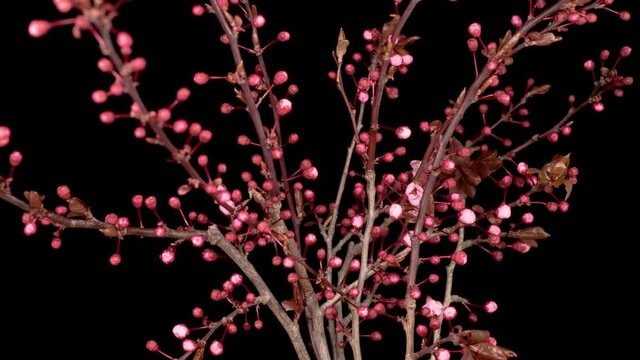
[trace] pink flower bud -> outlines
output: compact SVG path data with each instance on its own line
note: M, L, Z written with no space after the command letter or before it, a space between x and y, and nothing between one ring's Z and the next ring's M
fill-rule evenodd
M464 265L467 263L468 259L468 258L467 254L463 251L455 251L451 256L451 260L455 262L458 265Z
M501 204L496 210L496 216L501 219L506 219L510 218L511 214L511 209L508 205L504 204Z
M468 30L469 33L472 37L477 38L481 36L481 25L478 23L471 23L473 24L469 25Z
M288 75L286 71L277 71L273 79L273 83L276 85L280 85L287 82L288 78Z
M408 139L411 135L411 129L407 126L402 126L396 129L396 135L399 139L403 140Z
M452 306L447 306L443 311L443 315L446 320L453 320L457 315L457 310Z
M263 27L265 25L266 21L265 17L261 15L256 15L258 16L255 16L252 22L253 25L257 28Z
M278 41L285 42L290 40L290 33L286 31L282 31L278 33L277 37Z
M146 349L152 352L156 352L159 351L159 347L156 341L150 340L146 342Z
M336 256L335 256L329 260L328 265L332 268L337 269L335 268L340 268L342 265L343 261L340 257Z
M489 301L484 304L483 308L486 312L490 314L495 312L498 308L498 304L493 301Z
M292 103L290 100L286 99L282 99L278 101L277 107L277 111L279 116L283 116L291 112L292 108Z
M511 19L511 23L514 27L519 28L523 25L523 22L519 15L513 15Z
M461 224L466 225L472 225L474 224L476 220L476 216L474 212L471 210L466 208L461 210L458 214L458 219Z
M210 78L209 75L203 72L199 72L194 75L194 82L199 85L203 85L207 83L208 82Z
M401 217L403 212L402 207L401 205L397 204L392 204L389 209L388 211L391 218L395 220L397 220Z
M50 29L51 28L51 24L47 21L43 20L34 20L32 21L31 21L28 27L28 31L29 35L35 38L41 37L45 35Z
M217 356L221 355L224 351L224 347L222 343L223 342L217 341L219 340L214 340L211 344L209 349L211 353L215 356Z

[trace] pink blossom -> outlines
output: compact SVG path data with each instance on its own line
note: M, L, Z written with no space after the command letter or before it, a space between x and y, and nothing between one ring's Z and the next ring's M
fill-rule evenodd
M432 317L437 317L441 315L442 315L444 307L442 303L438 301L433 299L429 296L428 295L425 303L422 308L424 311L424 309L428 310L428 312L427 316Z
M0 126L0 147L3 147L9 144L11 132L9 128L5 126Z
M196 350L197 346L197 344L194 340L190 339L185 339L182 343L182 347L184 351L189 352Z
M411 135L411 129L407 126L402 126L396 129L396 136L400 139L404 140L409 138Z
M457 315L457 310L452 306L447 306L443 311L444 318L447 320L451 320L455 318Z
M405 196L406 194L408 200L413 206L418 207L420 204L421 199L424 191L422 187L412 182L412 183L408 184L406 189L405 192Z
M214 340L211 344L209 350L210 348L210 352L215 356L218 356L222 354L224 352L224 348L223 343L217 340Z
M463 251L455 251L451 256L451 260L455 262L456 264L460 265L464 265L467 263L468 259L468 258L467 254Z
M458 219L461 224L466 225L472 225L474 224L476 220L476 215L471 209L465 208L458 213Z
M189 334L189 330L187 326L183 324L178 324L173 327L172 331L175 337L179 339L184 339Z
M277 111L279 116L283 116L291 112L292 108L292 103L290 100L286 99L280 99L277 105Z
M361 229L364 223L364 219L361 215L357 215L352 218L352 225L354 228L355 229Z
M421 161L419 160L412 160L410 163L410 165L412 169L412 175L415 177L417 173L417 172L421 165Z
M439 348L435 353L436 360L450 360L451 354L450 356L450 352L446 349L442 348Z
M484 304L483 309L488 313L494 313L498 308L498 306L496 302L492 301L489 301Z
M505 204L501 204L496 210L496 216L501 219L507 219L511 217L511 207Z
M403 210L402 209L401 205L397 204L392 204L389 209L388 212L391 218L395 220L398 220L402 215Z

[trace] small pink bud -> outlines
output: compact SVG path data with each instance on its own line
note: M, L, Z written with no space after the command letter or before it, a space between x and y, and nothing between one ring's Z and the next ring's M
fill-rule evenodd
M597 103L593 103L592 106L593 110L597 112L601 112L604 111L604 104L601 102L595 102Z
M159 347L156 341L150 340L146 342L146 349L149 351L153 352L157 352L159 351Z
M120 264L121 262L121 255L116 253L116 254L111 255L109 261L112 266L116 266Z
M496 216L501 219L506 219L510 218L511 214L511 209L509 205L503 204L496 209Z
M398 204L394 204L390 206L389 210L389 214L392 219L397 220L401 217L403 212L402 207L402 206Z
M511 23L514 27L519 28L523 25L523 22L519 15L513 15L511 19Z
M489 301L484 304L483 308L486 312L490 314L495 312L498 308L498 304L493 301Z
M197 348L197 344L194 340L190 339L185 339L182 343L182 349L187 352L191 352L196 350Z
M116 39L117 44L122 48L130 48L133 44L133 39L129 33L122 31L117 34Z
M194 82L199 85L203 85L207 83L208 82L210 78L209 75L203 72L199 72L194 75Z
M9 162L12 167L14 167L19 166L22 161L23 157L21 153L17 151L15 151L11 153L9 157Z
M102 90L97 90L93 92L91 96L92 100L93 101L97 104L105 103L108 97L108 93Z
M585 70L590 71L594 70L595 64L596 63L592 60L588 60L584 62L583 66Z
M211 353L215 356L217 356L221 355L224 351L224 347L222 343L223 342L217 341L219 340L214 340L211 344L209 349Z
M255 16L252 22L253 25L257 28L263 27L265 25L266 21L265 17L261 15L256 15L258 16Z
M311 168L304 169L303 172L303 177L310 180L315 180L318 176L318 171L316 167L309 167Z
M450 354L449 350L443 348L439 348L435 353L436 360L450 360L451 355Z
M288 78L288 75L286 71L277 71L272 82L276 85L280 85L287 82Z
M518 162L517 169L518 173L522 175L526 175L528 171L528 166L526 163L522 162L520 162L519 164Z
M56 237L51 240L50 246L54 249L56 250L61 248L62 244L62 240L61 239Z
M116 226L121 229L125 229L128 228L129 224L129 222L128 218L124 217L118 217L116 221Z
M402 65L402 56L396 53L397 54L392 55L389 60L391 65L396 67Z
M467 41L467 46L470 51L475 53L477 50L479 45L477 40L474 38L472 38Z
M192 14L195 16L200 16L204 15L205 11L205 8L201 5L197 4L192 7Z
M457 310L452 306L447 306L443 311L443 315L446 320L453 320L457 315Z
M402 126L396 129L396 135L399 139L403 140L408 139L411 135L411 129L407 126Z
M292 108L292 104L290 100L286 99L282 99L278 101L277 107L277 111L279 116L283 116L291 112Z
M481 36L481 25L478 23L471 23L473 24L469 25L468 30L469 33L472 37L477 38Z
M455 251L451 256L451 260L455 262L458 265L464 265L467 263L468 259L468 258L467 254L463 251Z
M517 241L511 245L512 249L521 253L527 253L530 249L531 247L532 246L522 241Z
M131 68L134 72L138 72L142 71L146 68L147 64L145 59L141 57L133 58L130 62Z
M476 216L472 209L463 208L458 214L458 219L461 224L466 225L472 225L474 224L476 220Z
M23 231L26 236L30 236L35 234L37 231L37 225L35 222L31 221L31 222L26 223L23 229Z
M329 260L328 264L330 267L335 269L341 267L343 262L344 261L340 258L341 257L335 256Z
M238 273L235 273L231 275L230 279L232 283L236 286L238 286L242 285L243 281L243 277L242 275Z
M278 33L277 37L278 41L285 42L290 40L290 33L286 31L282 31Z
M175 260L175 253L173 250L169 249L167 249L162 252L160 257L162 262L167 265L171 263Z
M31 21L28 27L28 31L29 35L35 38L41 37L45 35L50 29L51 25L48 21L44 20L35 20Z
M9 144L11 132L9 128L5 126L0 126L0 148L5 146Z

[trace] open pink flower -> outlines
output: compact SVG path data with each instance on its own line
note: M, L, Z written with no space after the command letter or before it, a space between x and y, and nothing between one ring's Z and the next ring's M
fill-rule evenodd
M406 195L408 200L411 204L412 205L418 207L420 203L423 193L423 188L420 186L412 182L407 187L405 191L405 195Z
M426 302L423 306L422 309L428 309L429 311L429 317L436 317L442 315L444 307L442 303L438 301L433 299L429 296L427 296L427 298Z

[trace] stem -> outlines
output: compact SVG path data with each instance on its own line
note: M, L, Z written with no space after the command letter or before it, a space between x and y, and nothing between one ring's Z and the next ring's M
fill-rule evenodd
M455 261L450 261L446 268L446 278L444 295L443 304L444 309L451 304L452 296L453 280L454 272L456 265ZM465 243L464 238L464 234L465 228L461 227L458 231L460 237L458 242L457 242L455 251L461 251ZM440 340L441 335L442 326L434 331L433 340L434 345ZM440 321L444 317L440 314Z
M243 272L250 280L256 288L266 304L278 320L288 335L297 354L299 359L311 359L308 352L299 330L298 324L289 318L285 311L259 273L247 258L222 235L215 225L209 227L207 240L212 244L219 247Z

